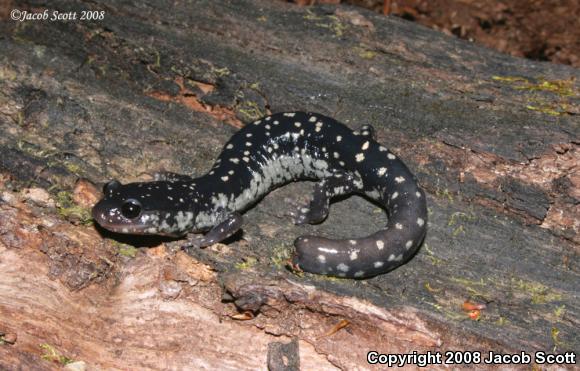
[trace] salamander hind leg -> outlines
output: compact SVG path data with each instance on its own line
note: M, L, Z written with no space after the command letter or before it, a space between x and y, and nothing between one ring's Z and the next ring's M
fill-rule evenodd
M325 220L328 215L330 199L333 197L350 193L355 189L353 176L346 173L338 173L331 176L320 181L315 185L312 199L308 206L304 206L299 208L294 221L296 225L309 224L318 224Z
M191 247L198 248L203 248L222 241L231 236L239 230L243 222L243 217L239 213L235 212L227 216L227 218L223 221L215 226L207 233L203 236L194 236L188 239L188 243L181 247L185 249Z

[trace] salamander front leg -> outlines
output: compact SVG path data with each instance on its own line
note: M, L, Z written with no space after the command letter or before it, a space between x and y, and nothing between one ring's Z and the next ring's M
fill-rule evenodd
M325 220L328 215L330 198L350 193L355 190L354 179L352 175L344 173L337 173L330 177L322 180L315 185L312 199L308 205L299 209L294 221L296 225L308 224L318 224Z
M203 248L222 241L231 236L239 230L243 222L243 218L239 213L235 212L227 216L227 218L223 221L215 226L207 233L203 236L194 236L188 239L188 243L181 247L185 249L192 247L199 248Z

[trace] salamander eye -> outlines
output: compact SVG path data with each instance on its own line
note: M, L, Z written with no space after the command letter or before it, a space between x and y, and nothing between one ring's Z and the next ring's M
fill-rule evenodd
M121 212L123 216L129 219L134 219L138 217L141 213L141 205L138 201L133 199L128 199L130 200L125 201L121 207Z

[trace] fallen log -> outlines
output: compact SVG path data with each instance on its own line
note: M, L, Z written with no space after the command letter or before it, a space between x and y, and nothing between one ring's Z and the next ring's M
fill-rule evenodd
M8 18L12 9L30 13L91 13L95 20L3 20L0 26L0 273L0 369L48 369L61 366L94 369L257 369L368 369L367 353L402 354L462 351L531 354L538 351L562 355L580 349L579 264L580 177L578 69L512 58L401 20L346 6L299 7L281 2L254 1L162 2L62 1L15 1L0 13ZM381 210L358 196L332 204L329 220L318 226L294 226L287 215L290 199L306 200L311 185L299 182L274 191L247 213L243 234L228 242L186 254L179 249L180 241L112 235L93 226L88 210L99 194L93 186L115 178L125 182L149 179L158 170L199 175L208 170L227 139L243 124L268 113L291 110L316 111L354 127L372 123L380 141L405 160L428 193L429 230L420 252L408 264L390 273L367 280L344 280L296 274L285 267L296 236L309 233L340 237L366 235L387 222Z

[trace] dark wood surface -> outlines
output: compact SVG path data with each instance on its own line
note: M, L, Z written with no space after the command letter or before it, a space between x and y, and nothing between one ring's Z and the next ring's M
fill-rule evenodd
M183 356L184 351L195 352L198 340L168 358L156 350L160 343L136 337L130 341L156 344L142 363L130 363L143 355L138 351L115 354L113 334L75 344L69 339L82 325L94 332L121 331L126 317L110 319L111 301L127 283L143 276L138 263L164 273L179 258L195 259L216 271L203 287L184 292L209 293L215 301L208 305L204 294L178 297L210 311L252 311L256 318L239 322L220 317L227 325L273 341L298 338L301 349L311 347L333 367L365 367L365 350L398 351L464 349L563 352L580 349L579 250L580 125L577 69L509 57L410 23L349 7L297 7L281 1L51 1L48 9L64 11L103 10L105 15L100 21L2 21L0 29L0 170L4 195L0 223L0 263L29 261L0 287L0 333L27 333L14 344L0 345L0 366L48 365L35 343L50 343L72 358L102 367L177 367L204 360L204 352L198 352L196 361ZM268 113L289 110L316 111L333 117L354 128L366 123L376 127L378 139L401 157L416 174L428 194L429 230L423 247L412 261L387 275L360 281L295 275L285 267L295 237L309 232L338 237L362 236L384 225L387 216L362 198L353 197L332 205L330 218L320 226L294 227L288 214L294 200L307 201L310 183L292 184L275 191L245 214L244 232L226 246L195 251L192 257L181 256L176 241L154 248L159 240L123 238L102 240L92 226L80 223L57 206L7 202L29 188L43 188L56 200L72 190L79 176L98 184L116 177L123 182L143 180L160 170L199 175L208 169L226 140L246 122ZM78 298L63 301L72 316L90 311L101 325L59 316L42 305L52 295ZM42 243L34 244L17 233L30 219L30 225L41 224ZM232 358L248 356L247 368L266 367L266 347L251 357L244 350ZM11 7L38 13L47 7L46 1L13 2ZM465 301L487 305L478 320L470 319L462 307ZM54 288L28 295L19 281L42 282ZM198 337L223 336L222 341L247 342L202 326ZM122 243L143 246L132 259L118 252ZM191 329L185 325L173 329L186 344ZM159 341L163 322L146 333ZM330 336L328 331L342 319L349 324ZM207 355L207 364L215 366L220 358ZM67 326L42 328L54 320ZM161 303L172 299L164 296L150 300ZM85 232L90 238L70 238ZM140 333L127 330L127 338ZM353 354L344 351L351 343Z

